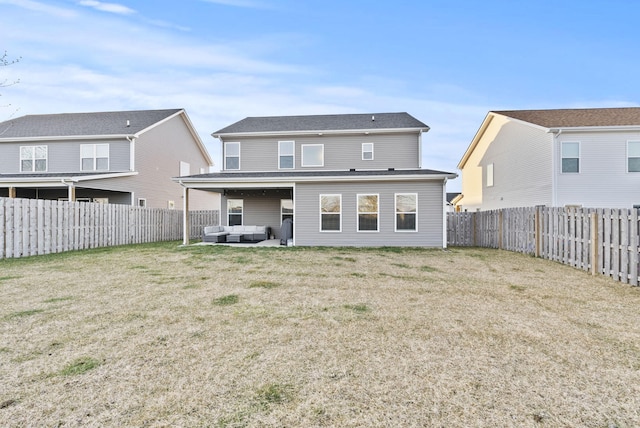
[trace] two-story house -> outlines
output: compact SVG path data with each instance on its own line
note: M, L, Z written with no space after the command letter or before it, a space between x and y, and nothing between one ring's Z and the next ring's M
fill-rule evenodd
M0 123L0 197L10 197L83 201L122 204L155 208L182 207L182 189L170 180L173 176L208 172L213 163L184 109L152 110L37 115L28 115ZM216 206L218 196L209 192L195 192L192 198L191 209L211 209Z
M462 197L455 201L457 209L464 211L543 205L552 206L578 206L594 208L630 208L640 205L640 108L597 108L583 109L492 111L488 113L458 165L462 173Z
M358 114L268 117L249 117L213 133L221 141L224 163L222 172L173 178L187 189L205 189L222 193L222 211L221 220L223 225L268 225L279 238L281 224L286 217L293 219L293 245L352 246L413 246L446 247L444 210L447 180L455 178L457 174L426 169L421 166L422 136L430 127L406 113Z

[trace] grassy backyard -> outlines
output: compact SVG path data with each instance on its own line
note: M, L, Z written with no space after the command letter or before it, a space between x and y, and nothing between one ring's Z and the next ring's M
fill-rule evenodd
M640 290L547 261L507 252L482 249L425 250L388 248L376 249L237 248L202 246L179 248L175 242L0 261L0 426L392 427L640 427Z

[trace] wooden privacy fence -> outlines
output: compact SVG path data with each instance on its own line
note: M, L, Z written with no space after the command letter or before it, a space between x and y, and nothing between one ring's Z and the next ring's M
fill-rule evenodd
M601 209L533 207L531 208L517 208L478 212L447 213L447 243L452 246L473 246L502 249L532 255L566 264L595 274L599 273L638 287L640 270L639 264L640 244L639 209Z
M28 199L0 198L0 258L12 258L102 247L131 244L176 240L182 239L183 223L183 212L179 210L141 208L123 205ZM190 237L200 238L203 226L218 224L218 211L190 211Z

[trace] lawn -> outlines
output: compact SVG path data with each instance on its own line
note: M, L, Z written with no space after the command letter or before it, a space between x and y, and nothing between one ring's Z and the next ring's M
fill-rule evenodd
M640 427L640 290L555 263L518 254L486 249L427 250L390 248L366 249L178 247L177 243L161 243L0 261L0 425L8 426L405 427Z

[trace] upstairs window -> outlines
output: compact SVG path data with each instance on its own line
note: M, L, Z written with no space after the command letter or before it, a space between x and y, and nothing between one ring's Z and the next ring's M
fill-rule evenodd
M366 194L364 195L357 195L358 221L358 231L378 231L379 203L378 205L379 195L375 194Z
M81 162L81 171L109 171L109 144L80 144Z
M494 184L494 164L492 163L493 164L488 164L486 168L486 186L491 188Z
M294 163L295 157L295 141L279 141L279 169L293 169L295 165Z
M320 231L339 232L341 231L341 194L329 194L327 195L320 195Z
M21 172L43 172L47 171L48 146L22 146L20 149L20 168Z
M240 170L240 142L228 142L224 144L225 159L224 157L224 166L225 170Z
M190 165L188 162L180 161L179 164L179 172L180 176L186 176L190 175Z
M324 166L324 144L312 144L304 145L304 143L301 147L302 151L302 158L301 165L304 167L320 167Z
M561 173L579 173L580 144L581 143L575 142L563 142L561 146Z
M374 147L373 143L362 143L362 160L373 160L374 158Z
M227 199L228 226L243 225L243 199Z
M396 230L397 231L417 231L417 194L413 193L403 193L395 195Z
M628 142L627 154L628 166L628 172L640 172L640 141L636 141L634 142Z

